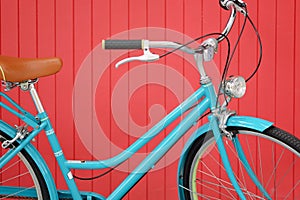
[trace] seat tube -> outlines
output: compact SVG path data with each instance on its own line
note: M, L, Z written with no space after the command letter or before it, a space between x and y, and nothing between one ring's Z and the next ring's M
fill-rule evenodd
M44 112L39 114L39 118L41 118L42 123L46 123L45 132L53 152L61 171L66 183L68 187L71 192L72 198L78 200L82 199L78 189L71 171L70 170L65 164L67 160L66 159L63 152L51 123L46 113Z
M29 90L37 110L39 114L38 115L42 123L46 123L46 125L44 129L46 133L46 135L48 139L53 152L54 152L54 156L55 156L59 166L67 185L69 188L71 192L72 198L78 200L82 199L72 174L69 168L65 165L66 161L66 160L53 128L51 123L43 107L33 83L29 85Z
M43 113L44 111L44 109L41 102L36 90L34 86L34 84L30 84L29 87L30 94L34 102L36 108L38 112L39 113Z

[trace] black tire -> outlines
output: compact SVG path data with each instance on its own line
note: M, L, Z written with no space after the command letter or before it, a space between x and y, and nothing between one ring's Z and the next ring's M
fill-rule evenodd
M24 178L24 182L27 182L28 177L30 176L32 183L28 183L30 184L34 184L34 186L37 192L39 200L49 200L50 198L49 192L45 181L43 177L41 172L34 161L29 154L25 149L22 149L18 154L15 159L16 159L21 163L14 165L15 164L10 164L11 161L5 165L1 170L0 168L0 180L1 186L13 186L9 178L5 180L1 179L4 175L6 168L4 167L8 166L15 167L17 171L21 169L28 170L28 172L21 172L20 177L16 177L19 175L13 175L12 179L17 179L13 182L19 181L19 186L22 187L20 184L21 175L28 176ZM0 194L1 199L34 199L32 198L25 197L17 194L13 196L8 197L2 194ZM2 144L4 140L11 139L7 134L1 131L0 132L0 144ZM14 142L9 148L13 148L17 146L18 146L18 142ZM7 151L3 149L0 152L2 157L4 151ZM11 171L13 169L9 169L11 173ZM1 145L0 148L2 148Z
M249 159L253 161L253 157L250 156L252 149L244 148L249 146L249 140L245 141L243 148L247 156L248 161L255 172L260 181L266 185L267 192L272 195L272 199L284 199L283 196L286 195L287 199L300 199L299 190L300 192L300 172L300 140L292 135L276 127L273 126L261 133L253 130L237 127L229 127L227 128L239 138L256 138L256 142L262 140L264 141L259 143L260 147L255 150L257 158L258 150L260 157L260 162L255 164L250 162ZM214 140L212 132L207 132L195 141L191 146L187 155L182 176L182 181L185 199L239 199L233 188L229 189L230 185L226 181L230 182L220 165L219 174L223 175L223 177L212 183L211 179L215 179L216 175L208 170L208 168L208 164L203 162L213 163L209 165L210 166L216 165L211 161L220 159L212 156L216 153L214 149L209 149L208 144L213 144ZM237 177L243 176L245 183L239 182L244 188L244 193L247 199L259 199L258 196L263 197L258 189L254 192L250 191L251 183L245 180L246 175L244 173L237 156L232 155L231 163L237 163L236 165L238 170L236 171ZM285 184L280 183L291 177L281 176L283 180L279 180L280 176L276 176L278 171L282 170L287 163L284 163L285 155L282 154L288 153L288 158L293 163L287 165L294 170L286 169L286 174L293 176L292 179L294 182L295 188L291 188L291 192L282 192L282 194L275 190ZM272 148L272 153L275 154L278 150L277 157L273 155L271 159L274 161L272 165L276 164L270 173L270 178L267 178L262 174L269 170L263 170L262 167L268 165L262 162L268 162L268 159L264 159L270 148ZM211 152L209 153L200 153L208 150ZM234 152L234 150L229 150L230 147L225 150ZM283 161L282 167L278 165ZM194 173L199 173L195 177ZM211 173L213 175L207 175L207 173ZM228 195L232 191L233 195ZM273 187L272 190L267 187ZM226 143L231 142L229 139ZM196 191L192 190L196 187ZM200 184L196 186L193 184ZM267 151L264 150L268 147Z

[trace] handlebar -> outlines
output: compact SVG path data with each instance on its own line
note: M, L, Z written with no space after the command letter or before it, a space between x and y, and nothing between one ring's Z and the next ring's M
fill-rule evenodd
M160 41L138 40L102 40L102 49L141 49L145 52L143 55L136 57L126 58L120 61L116 64L116 68L123 64L128 62L135 61L140 61L149 62L157 60L161 57L156 54L150 53L150 48L171 48L176 50L180 50L186 53L191 54L199 53L200 48L196 49L189 48L188 46L179 43L168 41ZM220 0L220 5L227 10L227 9L231 9L231 14L223 31L222 34L215 39L211 38L205 41L201 44L202 50L200 51L205 51L202 58L206 61L210 61L213 57L213 51L216 52L218 44L228 35L231 30L237 15L237 10L243 14L247 14L245 10L244 11L245 6L246 6L242 0Z
M182 44L174 42L168 41L158 41L138 40L103 40L102 43L102 48L105 49L144 49L145 45L146 44L143 43L148 42L149 48L169 48L173 49L180 48L180 50L185 52L189 54L192 54L196 51L186 46L182 46Z
M236 18L237 12L236 8L235 6L231 6L231 13L229 18L227 22L227 24L224 29L222 33L222 35L220 35L217 39L218 42L220 43L225 37L226 36L228 35L232 28Z
M103 49L144 49L144 41L146 40L104 40L103 39L102 44ZM225 0L226 6L227 6L231 9L231 13L226 25L221 35L217 38L216 39L219 43L228 35L232 28L236 18L237 14L237 10L243 13L244 15L245 11L242 8L234 4L230 4L230 2L237 1L241 1L239 0L232 0L234 1ZM178 43L167 41L149 41L149 47L152 48L174 48L172 49L180 48L180 50L190 54L193 54L195 51L186 46L182 47L182 45ZM224 0L220 0L220 4L224 1Z

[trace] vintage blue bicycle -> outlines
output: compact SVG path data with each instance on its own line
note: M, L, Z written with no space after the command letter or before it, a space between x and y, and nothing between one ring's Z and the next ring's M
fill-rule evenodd
M240 36L247 20L251 23L260 41L259 34L248 15L246 4L240 0L220 0L220 5L227 10L231 10L231 15L223 32L210 34L198 38L186 44L164 41L134 40L106 40L102 43L104 49L143 49L143 56L127 58L117 63L117 67L124 63L137 60L147 62L154 61L179 50L194 56L200 75L201 87L135 142L120 154L106 160L92 161L66 159L47 115L40 100L35 87L37 78L54 74L60 70L62 64L60 58L42 59L25 59L0 56L0 75L6 91L19 87L24 91L29 91L37 110L38 114L34 115L25 110L4 93L0 93L1 97L7 101L0 102L1 107L21 119L24 124L14 127L0 119L0 140L1 144L0 173L0 199L9 199L122 199L147 172L152 169L155 165L190 128L198 124L199 119L207 116L208 122L196 130L186 142L180 158L178 169L178 190L180 199L300 199L300 140L288 133L274 126L272 122L257 118L246 116L240 116L228 109L228 104L232 98L240 98L245 94L247 81L256 73L258 67L248 79L237 76L231 76L226 80L229 64L240 38L230 52L230 42L227 37L234 23L237 13L241 12L246 17ZM72 173L71 169L80 169L89 170L106 168L110 171L127 160L179 117L181 117L180 122L123 181L109 196L105 197L97 193L79 191L76 185L75 179L79 178ZM57 189L52 176L44 160L31 142L44 129L69 190L63 191ZM219 89L214 87L204 68L204 63L212 60L217 51L218 43L223 40L228 42L228 54L224 71ZM150 52L150 48L174 49L160 56ZM196 48L187 47L190 43L211 36ZM221 104L221 96L225 99Z

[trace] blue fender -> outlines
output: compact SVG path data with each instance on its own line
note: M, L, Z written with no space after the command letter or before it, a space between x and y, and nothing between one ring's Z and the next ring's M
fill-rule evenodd
M202 135L211 130L208 122L194 132L188 140L185 145L181 154L178 166L178 175L177 179L179 187L178 187L180 199L184 199L184 195L183 192L184 190L180 185L182 186L182 179L183 173L185 160L187 156L187 154L191 146L197 138L198 138ZM253 117L245 116L232 116L228 119L227 124L228 127L232 126L247 128L262 132L274 124L271 122L261 119Z
M58 200L58 195L55 183L51 173L46 163L38 151L32 144L29 144L24 147L24 148L33 159L41 172L45 181L47 185L51 200ZM16 132L16 130L8 124L1 120L0 121L0 130L8 134L9 136L13 138L15 136Z

